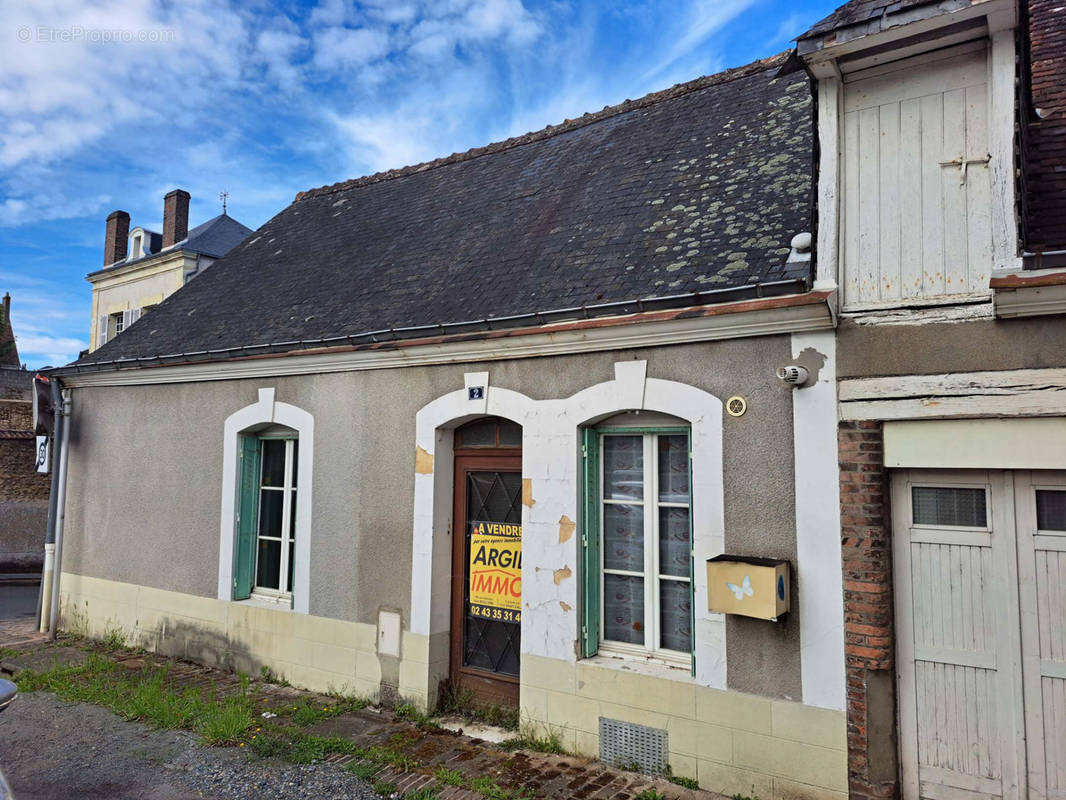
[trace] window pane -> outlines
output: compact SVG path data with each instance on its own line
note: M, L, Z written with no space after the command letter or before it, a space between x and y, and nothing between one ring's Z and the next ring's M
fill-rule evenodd
M460 430L460 442L463 447L473 447L482 446L491 447L496 445L496 427L497 423L494 418L487 418L466 424Z
M674 502L683 503L688 502L689 490L688 437L684 435L658 436L659 501L664 502Z
M624 504L604 504L604 564L605 568L639 572L644 572L643 506Z
M913 515L914 524L978 527L986 527L986 498L985 489L933 487L912 487Z
M1036 494L1037 514L1037 528L1042 530L1066 531L1066 491L1054 490L1037 490Z
M521 446L522 442L522 427L518 424L508 420L501 419L499 422L499 444L502 446Z
M262 453L262 486L283 487L285 458L285 441L275 439L264 439Z
M257 572L256 585L263 588L279 589L281 546L280 541L260 539L258 543Z
M683 652L691 652L691 600L689 583L663 579L660 583L660 602L661 606L660 617L660 647Z
M643 436L614 436L603 436L603 468L604 498L609 499L643 499Z
M292 540L295 540L296 534L296 515L297 495L295 489L291 493L290 518L290 523L289 534Z
M604 638L613 641L626 642L640 645L644 645L644 583L643 578L604 574Z
M686 577L690 577L691 568L689 516L689 510L685 508L659 508L659 574Z
M294 440L292 446L292 481L291 485L295 487L297 483L298 469L298 461L299 445L298 440Z
M259 537L280 537L282 533L283 491L261 490L260 495L259 524Z

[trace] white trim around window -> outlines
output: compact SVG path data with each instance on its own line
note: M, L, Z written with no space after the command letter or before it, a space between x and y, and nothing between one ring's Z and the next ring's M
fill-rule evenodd
M218 585L218 600L231 601L233 589L234 550L236 533L235 523L238 499L238 462L240 433L270 425L280 425L293 429L297 435L295 446L299 448L299 467L295 488L298 499L295 522L294 568L292 610L309 614L310 583L310 544L311 532L314 429L314 418L309 412L292 405L275 401L275 388L260 388L258 394L258 401L231 414L225 421L223 436L222 506L221 514ZM264 598L257 589L252 600L278 602L279 607L288 607L274 598Z

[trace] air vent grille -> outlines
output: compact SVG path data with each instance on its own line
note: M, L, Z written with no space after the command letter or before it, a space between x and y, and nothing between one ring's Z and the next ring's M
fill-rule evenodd
M623 721L599 717L600 760L606 763L629 769L635 769L648 774L660 774L666 771L668 764L668 735L666 730L653 728Z

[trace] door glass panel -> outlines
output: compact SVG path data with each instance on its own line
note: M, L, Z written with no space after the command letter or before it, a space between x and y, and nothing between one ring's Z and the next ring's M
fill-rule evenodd
M604 638L608 640L644 645L644 579L639 577L610 574L604 574Z
M496 420L492 418L487 418L469 423L463 426L460 431L461 447L492 447L496 445Z
M470 577L468 573L464 594L463 665L516 677L519 673L520 631L520 609L507 608L506 591L500 588L482 589L498 596L500 602L471 605L470 590ZM521 524L521 476L520 472L467 471L467 520L465 564L470 564L471 533L475 523L494 523ZM490 580L508 580L510 574L506 568L512 566L515 555L514 548L499 547L494 562L505 566L488 574Z
M603 437L603 482L605 499L643 500L643 436L616 436L612 435Z
M980 488L926 487L912 486L913 516L914 525L936 525L987 528L986 491Z
M1054 531L1066 531L1066 491L1060 490L1036 490L1037 526L1039 530Z
M509 420L499 419L499 446L521 446L522 442L522 426Z
M281 537L282 531L283 491L261 490L260 514L259 519L259 537Z
M644 572L643 507L637 504L604 504L604 568L638 572Z
M660 604L661 608L660 619L660 647L682 652L691 652L691 597L689 583L675 580L660 580Z
M684 435L662 435L658 437L659 502L680 503L687 503L689 495L688 437Z

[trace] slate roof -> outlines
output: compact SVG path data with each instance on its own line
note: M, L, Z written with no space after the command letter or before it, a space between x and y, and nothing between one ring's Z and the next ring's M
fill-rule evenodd
M210 256L220 258L250 235L253 231L228 215L224 213L190 230L184 243L179 245L180 249L188 250Z
M957 7L965 7L978 0L849 0L797 38L801 41L845 28L864 24L870 29L864 32L869 33L884 29L892 26L891 15L922 6L934 6L929 10L937 12L953 10Z
M791 236L812 229L812 95L804 73L775 77L788 53L596 112L535 133L424 164L304 192L295 201L212 267L131 327L76 364L172 356L269 345L268 351L291 350L378 331L491 319L507 326L506 316L681 294L686 305L736 298L721 290L791 280L778 294L805 291L810 279L811 262L786 264Z

